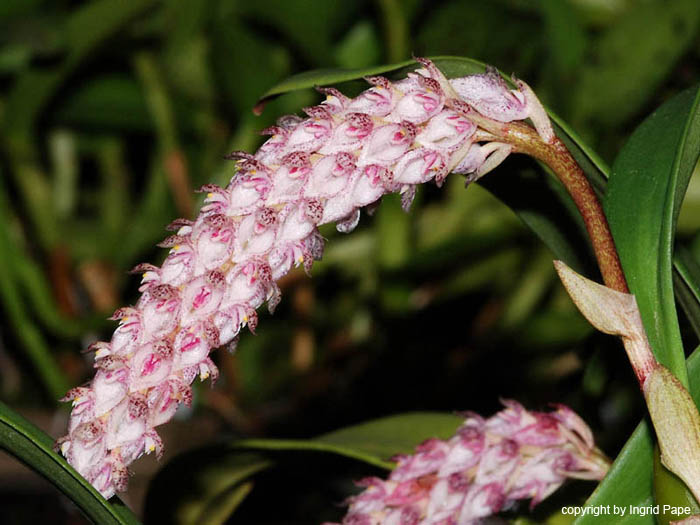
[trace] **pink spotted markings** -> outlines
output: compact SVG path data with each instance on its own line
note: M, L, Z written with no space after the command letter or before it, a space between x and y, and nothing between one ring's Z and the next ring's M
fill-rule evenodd
M236 172L225 189L209 183L200 190L207 194L196 220L178 219L167 228L175 232L159 245L170 250L162 265L140 264L133 270L143 275L137 305L118 309L112 318L119 323L110 341L94 343L96 375L89 385L71 389L62 400L73 402L67 433L55 444L72 465L107 498L128 488L128 466L143 454L162 454L163 444L155 429L170 420L180 404L190 405L192 399L191 384L195 378L216 380L219 371L208 354L215 348L234 344L243 326L254 332L258 321L257 310L264 302L272 312L282 297L276 281L300 264L308 273L323 253L324 241L317 227L333 221L341 232L351 232L359 222L361 208L375 203L388 193L401 193L404 209L409 209L417 185L432 181L440 186L450 172L466 174L473 180L499 164L510 152L509 145L476 139L477 125L460 110L467 106L501 123L530 118L544 140L554 137L547 116L531 90L521 81L517 90L510 90L494 71L449 81L428 59L417 59L422 67L396 83L382 77L367 78L372 87L352 100L333 88L319 88L326 98L321 104L304 110L308 117L288 116L263 132L271 137L255 153L235 152L226 157L236 162ZM491 499L480 494L484 506Z

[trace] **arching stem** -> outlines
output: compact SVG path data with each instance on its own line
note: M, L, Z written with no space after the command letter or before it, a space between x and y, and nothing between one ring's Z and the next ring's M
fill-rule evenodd
M561 140L555 137L550 143L545 142L531 126L522 122L501 123L480 115L475 111L469 111L467 116L481 128L498 137L500 141L511 144L514 148L513 152L519 152L531 156L547 165L562 183L572 198L584 220L605 285L617 291L629 293L628 287L610 229L599 199L580 167Z

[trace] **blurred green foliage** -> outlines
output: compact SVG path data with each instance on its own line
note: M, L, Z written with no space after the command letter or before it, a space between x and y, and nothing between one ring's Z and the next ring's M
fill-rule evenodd
M421 56L450 54L473 57L527 80L546 103L610 162L641 118L667 98L700 80L699 3L694 0L529 0L453 1L389 0L337 2L318 0L132 0L56 1L4 0L0 5L0 386L1 398L15 408L53 413L64 390L91 377L91 358L80 353L95 338L108 338L114 324L104 320L115 307L137 300L137 279L126 274L137 262L162 260L165 251L154 249L173 217L194 215L200 198L192 191L206 182L227 183L233 168L221 158L232 149L254 150L262 140L257 131L319 99L310 90L291 93L269 103L259 118L251 112L259 97L277 82L294 73L316 68L369 66ZM209 413L216 421L219 435L301 438L398 411L471 409L492 412L499 396L514 397L535 408L549 401L569 402L591 422L604 448L614 456L643 413L632 376L615 341L593 334L558 285L551 267L551 255L514 214L480 186L464 191L460 179L449 180L444 189L423 188L409 216L390 198L348 238L326 227L327 251L310 281L301 273L290 274L282 284L284 300L274 317L263 315L257 337L244 333L235 358L221 351L216 357L223 374L217 389L200 388L192 418ZM341 499L349 490L348 478L341 474L321 488L309 472L303 478L313 490L334 497L289 499L286 518L278 505L262 509L253 497L240 507L243 523L303 523L305 514ZM679 237L690 263L700 261L700 182L693 176L679 219ZM497 184L506 186L509 170L534 170L534 163L515 156L489 177ZM691 346L698 338L684 319L681 334ZM261 484L280 488L279 480L267 478ZM10 490L0 496L4 506L15 494ZM141 509L139 496L132 497L132 506Z

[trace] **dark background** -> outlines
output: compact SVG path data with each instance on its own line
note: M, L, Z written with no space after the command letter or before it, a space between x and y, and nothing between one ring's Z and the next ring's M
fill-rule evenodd
M80 353L92 340L108 338L115 325L105 319L118 306L135 302L139 280L126 272L140 261L161 262L166 251L155 248L173 217L193 217L201 199L192 191L207 182L227 183L233 171L222 155L236 149L254 151L262 140L257 132L283 115L319 101L311 90L292 93L270 103L259 118L250 111L264 91L291 74L316 68L359 67L400 61L415 56L466 55L520 76L609 163L634 127L660 103L699 80L698 1L624 0L356 1L99 0L95 1L3 0L0 5L0 398L57 438L65 429L68 408L55 401L68 388L92 376L92 357ZM150 457L138 461L125 501L140 515L149 481L178 452L242 437L308 437L367 419L411 410L476 410L488 415L499 408L499 397L514 398L537 410L552 402L569 403L590 422L603 449L613 458L645 411L619 343L591 331L565 295L552 270L550 253L509 209L476 184L465 190L456 176L441 189L422 188L409 216L390 198L349 237L324 227L328 251L309 279L299 270L282 279L283 301L274 316L262 314L257 336L244 332L236 356L220 351L213 355L223 373L215 389L198 386L194 405L161 429L167 452L160 464ZM261 476L234 523L311 523L342 516L339 504L351 489L350 480L379 472L350 460L302 455L282 460L280 467ZM82 523L83 518L53 487L8 456L0 454L0 503L4 523ZM679 240L700 256L700 183L693 177L679 223ZM508 172L536 169L528 159L514 157L489 176L495 184L508 184ZM580 482L568 488L570 498L583 498L594 486ZM688 349L698 344L682 319Z

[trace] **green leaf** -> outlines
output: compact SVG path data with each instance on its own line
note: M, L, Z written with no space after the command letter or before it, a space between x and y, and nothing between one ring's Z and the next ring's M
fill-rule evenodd
M697 30L700 13L700 4L695 0L677 0L673 2L638 2L616 23L611 25L595 43L581 72L572 99L573 122L579 125L590 121L606 124L617 123L632 116L643 107L676 65L676 61L692 43Z
M21 350L31 362L48 395L54 400L64 395L70 384L63 371L56 361L49 344L29 313L19 284L27 270L31 270L32 266L23 264L22 250L12 238L10 226L13 218L9 196L0 177L0 253L4 254L0 258L0 301L4 309L8 325L12 326L21 344ZM40 281L34 281L34 285L42 286Z
M664 512L665 506L672 507L688 507L692 510L688 515L694 515L700 513L700 508L697 504L691 492L685 488L683 481L663 466L661 460L659 445L657 442L654 448L653 461L654 483L654 502L662 505L660 513L657 518L658 525L668 525L672 521L677 521L680 517L678 513ZM682 517L688 517L687 513Z
M228 519L235 510L243 501L251 491L253 487L253 482L243 482L216 496L213 501L209 504L205 511L200 514L199 519L196 520L197 525L220 525L226 523Z
M242 501L253 486L247 480L255 474L271 467L274 463L263 455L235 450L225 446L209 446L179 455L160 470L149 486L144 509L144 522L149 523L170 523L180 525L212 525L224 522Z
M595 275L596 269L589 249L584 225L573 202L561 184L555 179L541 172L537 173L533 170L521 170L518 172L508 174L508 183L497 177L484 177L478 182L515 212L519 217L545 244L556 258L564 261L578 272Z
M300 55L316 63L326 64L330 62L332 45L339 33L358 17L357 13L361 7L361 2L329 2L325 0L269 0L262 2L234 2L233 8L249 26L251 19L260 22L285 36L289 42L296 46L295 54ZM270 41L269 35L265 35L268 45Z
M109 503L88 482L69 465L65 459L53 451L53 439L7 406L0 402L0 447L16 457L38 473L50 481L65 494L93 521L102 525L134 525L139 523L137 519L123 503L115 497Z
M420 66L415 61L410 60L393 64L354 69L321 69L303 72L292 76L271 87L258 101L258 108L262 109L265 103L276 97L293 91L312 88L316 86L336 85L360 79L366 76L389 74L400 78ZM549 112L557 134L565 143L576 160L580 165L593 185L600 191L604 188L609 170L604 161L584 143L576 133L554 113ZM484 73L486 66L483 62L464 57L448 56L436 56L431 58L442 72L449 78L453 78L476 74ZM505 80L509 81L508 77L504 75Z
M418 444L431 437L447 438L453 435L464 418L449 414L426 412L417 412L386 417L355 425L306 440L255 439L235 441L229 446L206 447L180 455L165 466L151 483L146 501L144 516L146 522L163 522L183 525L223 523L252 488L248 478L275 465L265 452L301 451L306 452L328 452L355 459L386 469L394 468L389 458L400 453L412 453Z
M653 504L653 487L651 474L654 460L654 442L653 433L647 420L643 420L638 426L617 457L605 479L601 482L587 501L585 505L593 507L601 505L615 504L619 506L644 506ZM696 349L687 361L687 366L690 382L690 392L696 404L700 404L700 349ZM655 516L649 515L644 517L628 515L618 519L615 523L628 524L656 524ZM597 525L601 520L590 514L576 520L574 525Z
M683 246L676 246L676 252L674 256L674 265L675 271L673 277L676 298L683 309L696 335L700 338L700 267L690 251Z
M453 0L437 3L429 10L424 11L424 18L419 22L415 38L414 53L421 53L431 55L459 55L467 50L471 56L479 57L484 61L495 65L506 64L513 70L522 74L533 69L540 57L543 41L540 21L523 6L510 1L490 0L486 9L484 3ZM530 2L533 6L542 2ZM507 30L503 31L507 19ZM468 29L464 24L468 20Z
M373 24L366 20L362 20L353 27L335 47L334 51L335 61L342 67L352 68L367 67L378 62L381 54L381 44L375 28Z
M598 486L586 502L587 506L593 507L610 504L626 507L651 505L653 501L652 491L653 435L646 420L639 424L632 435L618 455L606 477ZM619 517L617 523L626 524L655 524L655 519L653 515L642 517L628 514L624 517ZM600 519L592 515L586 515L577 519L574 525L585 525L599 523Z
M109 74L90 78L68 94L66 98L53 115L54 121L61 125L83 126L104 129L123 129L145 131L150 131L153 125L142 89L132 77L124 75Z
M572 4L569 0L545 0L540 3L540 7L544 20L545 29L550 49L550 54L558 71L563 74L571 74L583 59L586 43L586 37L579 17L577 17Z
M685 382L690 378L690 391L696 402L700 402L700 361L698 351L685 363L676 314L672 283L672 253L675 224L683 194L697 159L700 143L700 119L697 109L696 92L694 88L685 92L668 102L646 120L632 136L615 163L606 200L606 209L631 290L636 295L651 344L657 356ZM610 472L588 501L588 505L644 505L652 502L653 437L645 420L640 425L618 456ZM675 258L676 280L687 292L679 294L687 303L686 308L697 308L696 280L681 256ZM593 516L578 519L577 524L592 523ZM636 516L634 523L652 523L653 519L644 519Z
M66 24L65 31L70 50L64 62L54 69L30 69L18 78L6 101L6 110L3 120L3 125L14 133L25 135L29 133L39 113L63 82L87 56L90 52L120 29L128 22L155 4L157 0L133 0L129 2L118 0L100 0L88 4L73 13Z
M366 76L376 75L392 71L411 65L418 65L412 60L408 60L397 64L376 66L363 68L343 69L319 69L307 71L293 75L276 84L265 92L258 102L258 105L263 104L271 99L283 94L293 91L312 88L316 86L331 85L339 84L348 81L360 79Z
M381 418L342 429L308 440L253 439L234 442L233 447L247 448L259 450L296 450L330 452L362 461L383 468L392 469L393 465L388 458L400 453L413 453L416 445L429 438L436 437L445 439L453 435L458 427L464 421L461 417L449 414L425 412L416 412Z
M697 87L682 93L665 104L642 123L623 148L615 162L609 183L605 201L606 212L631 292L635 294L652 348L659 361L665 365L687 386L688 382L685 361L676 312L672 279L672 258L675 227L681 202L700 151L700 111L698 111Z

